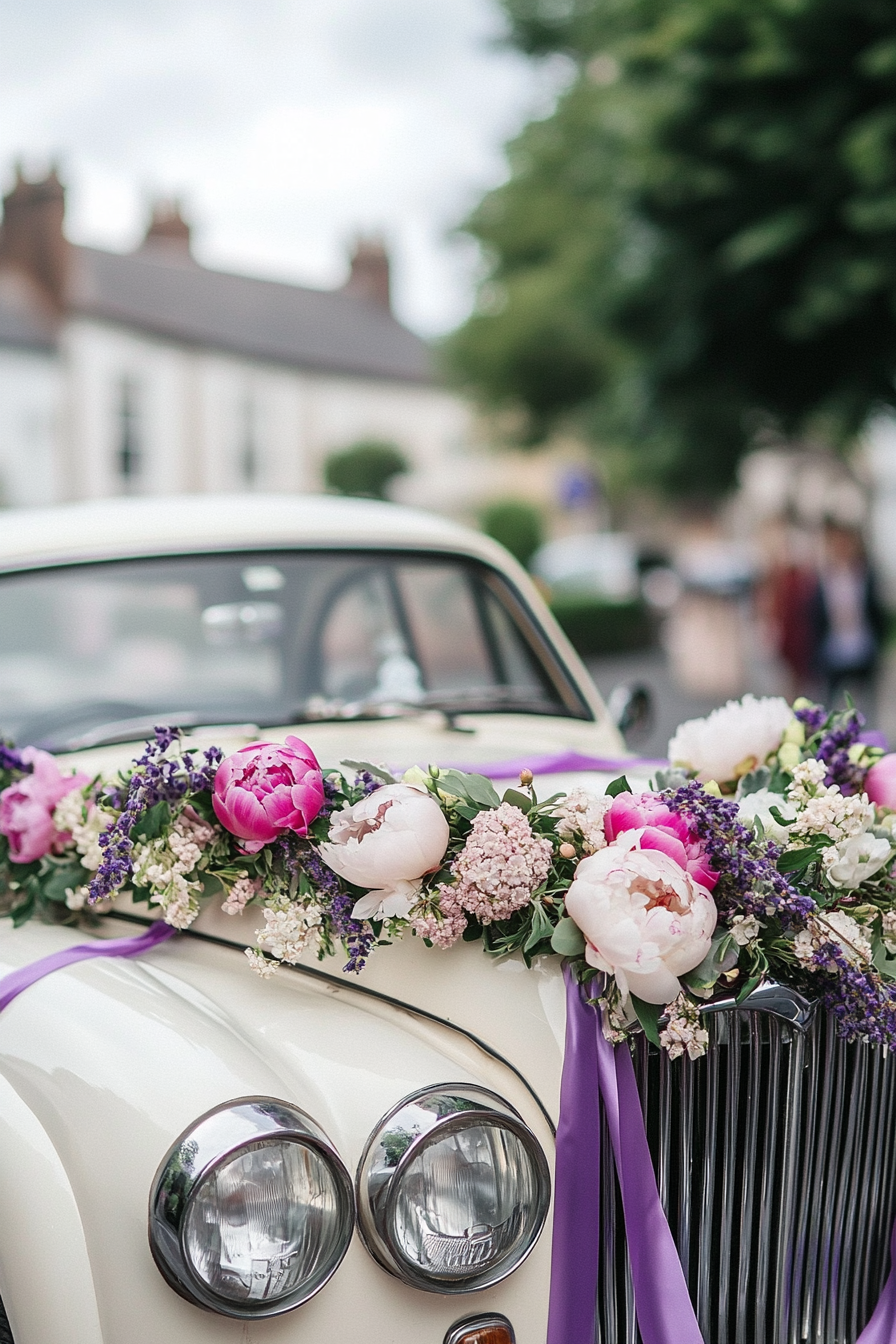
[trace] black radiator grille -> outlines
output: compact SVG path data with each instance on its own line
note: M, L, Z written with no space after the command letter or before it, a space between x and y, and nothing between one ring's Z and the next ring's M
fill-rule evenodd
M712 1040L705 1059L673 1061L639 1036L635 1044L635 1068L660 1192L680 1254L706 1344L854 1344L880 1294L889 1266L889 1241L896 1210L896 1058L876 1046L839 1040L832 1019L819 1013L805 1033L767 1014L743 1009L721 1012L704 1019ZM607 1132L602 1143L602 1241L595 1323L595 1344L639 1344L621 1208Z

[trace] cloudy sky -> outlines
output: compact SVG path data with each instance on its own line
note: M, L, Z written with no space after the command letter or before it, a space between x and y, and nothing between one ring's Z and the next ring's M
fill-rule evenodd
M196 226L198 257L210 265L326 286L342 281L347 245L357 230L384 232L394 253L396 305L402 318L427 335L450 329L468 310L476 261L474 249L449 234L484 189L502 179L502 145L531 115L545 112L565 73L556 66L536 67L500 44L502 25L497 0L0 0L0 175L6 185L17 157L33 172L57 158L69 188L68 229L73 240L114 248L134 246L153 195L180 193Z

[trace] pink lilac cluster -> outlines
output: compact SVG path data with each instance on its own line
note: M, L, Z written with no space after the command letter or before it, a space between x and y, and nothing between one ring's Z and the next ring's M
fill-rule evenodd
M551 841L535 835L524 813L512 804L502 803L497 808L480 812L474 820L464 848L451 866L456 883L439 888L441 909L455 916L460 909L472 914L483 924L506 919L529 902L532 892L547 878L553 851Z
M412 917L411 925L416 934L440 948L445 949L449 948L463 935L468 923L467 918L456 899L456 886L444 885L439 888L440 899L438 911L431 907L423 912Z

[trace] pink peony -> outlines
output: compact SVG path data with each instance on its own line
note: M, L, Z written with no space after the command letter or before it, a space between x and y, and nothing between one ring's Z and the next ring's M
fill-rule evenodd
M566 896L566 910L586 938L586 961L614 977L623 996L633 993L646 1002L660 1004L671 1003L680 992L678 977L697 966L708 953L718 914L711 895L676 861L662 850L637 848L638 834L632 829L616 843L582 860Z
M865 778L864 788L869 800L879 806L896 811L896 754L890 752L872 765Z
M289 736L285 744L257 743L240 749L223 760L216 773L212 800L215 813L224 827L241 840L243 851L253 854L288 830L304 836L323 805L324 797L321 769L311 749L297 737Z
M57 832L52 815L60 800L73 790L88 785L90 777L82 774L62 775L52 754L30 746L20 752L22 760L33 765L33 772L0 792L0 831L9 838L11 862L27 863L43 857L69 835Z
M624 792L616 795L604 820L606 838L611 844L621 835L630 830L641 830L640 848L658 850L668 855L698 883L709 891L713 890L718 880L718 874L709 864L703 844L682 816L672 811L655 794L645 793L637 796Z

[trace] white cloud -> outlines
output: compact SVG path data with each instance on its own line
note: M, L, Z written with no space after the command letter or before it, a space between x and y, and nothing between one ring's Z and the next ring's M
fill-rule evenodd
M537 68L496 42L502 28L497 0L203 0L34 0L16 5L0 2L0 164L22 157L36 167L57 156L70 187L69 230L80 241L127 248L138 238L150 194L182 192L197 225L197 252L209 264L319 284L337 284L344 271L346 245L358 229L384 231L396 258L396 303L401 316L425 333L446 330L463 316L469 301L475 251L446 237L481 192L503 176L502 144L532 112L546 106L559 79L556 69Z

